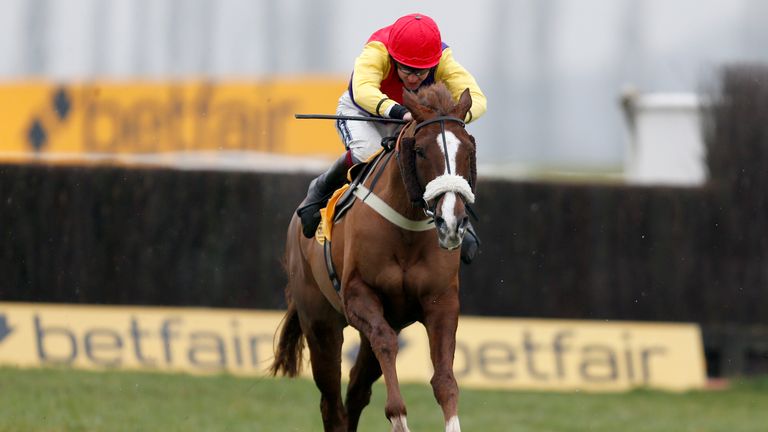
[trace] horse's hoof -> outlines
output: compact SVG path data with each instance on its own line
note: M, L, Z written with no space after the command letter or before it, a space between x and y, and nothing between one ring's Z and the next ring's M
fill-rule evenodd
M461 430L459 420L457 416L452 416L446 424L446 429L445 427L446 432L461 432Z
M407 425L406 416L400 416L396 417L389 418L392 425L392 432L410 432Z

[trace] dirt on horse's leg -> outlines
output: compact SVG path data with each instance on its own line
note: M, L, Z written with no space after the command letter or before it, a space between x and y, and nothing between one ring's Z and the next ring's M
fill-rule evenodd
M321 411L325 432L347 432L347 426L346 415L341 396L341 348L343 340L343 328L333 323L321 322L314 322L309 329L305 329L305 334L311 357L311 366L315 383L321 393Z
M346 398L346 405L348 417L348 431L351 432L357 431L358 422L363 409L369 404L372 391L371 390L372 384L382 375L382 371L368 340L362 333L361 336L361 343L355 364L351 370L349 383Z
M396 369L396 358L398 350L397 334L389 325L383 316L383 308L379 299L365 284L358 280L352 280L346 286L346 308L349 324L363 333L370 342L372 350L380 365L387 391L385 414L392 424L392 432L408 432L406 420L406 408L400 392Z
M453 365L455 349L455 338L458 321L459 307L458 294L442 295L439 302L430 301L423 305L425 314L424 323L429 338L430 354L433 365L434 372L431 382L435 398L443 411L446 428L446 432L460 432L458 416L458 386L453 371Z

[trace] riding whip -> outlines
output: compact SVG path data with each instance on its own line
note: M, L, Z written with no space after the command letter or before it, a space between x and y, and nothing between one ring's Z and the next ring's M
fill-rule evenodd
M362 121L366 121L383 122L405 124L409 122L401 119L385 118L377 117L355 116L338 115L316 114L295 114L295 119L328 119L341 120Z

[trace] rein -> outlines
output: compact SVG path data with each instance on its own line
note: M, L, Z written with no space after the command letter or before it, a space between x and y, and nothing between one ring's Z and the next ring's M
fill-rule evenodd
M434 217L435 209L429 207L429 202L448 192L453 192L462 197L470 214L477 220L477 217L469 204L473 203L475 199L472 189L467 180L460 176L453 174L448 155L445 122L453 122L465 127L465 122L461 119L451 116L438 116L414 125L414 121L408 122L403 120L374 117L313 114L295 114L296 119L328 119L399 123L404 124L397 137L394 145L390 144L394 137L385 137L382 141L382 146L388 154L379 168L375 173L370 189L365 188L362 184L354 185L353 194L393 224L403 229L411 231L422 231L434 229ZM392 154L400 154L400 142L405 136L406 130L413 129L410 139L415 139L416 134L423 128L434 123L440 123L442 143L446 169L446 173L430 181L425 187L421 198L427 219L416 221L405 218L376 196L373 191L379 177L390 160Z

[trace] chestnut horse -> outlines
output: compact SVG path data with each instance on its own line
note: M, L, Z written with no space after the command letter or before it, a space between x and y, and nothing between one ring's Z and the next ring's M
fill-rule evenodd
M372 384L383 374L387 391L385 411L394 431L408 431L405 404L400 392L395 362L398 351L398 332L417 320L426 327L434 373L431 380L435 398L443 410L446 432L460 432L457 412L458 388L453 369L455 341L459 312L459 284L460 248L468 220L466 204L473 202L476 171L474 138L465 130L463 121L472 104L469 90L464 90L457 103L442 83L420 89L418 95L404 92L404 104L413 115L414 121L405 126L395 152L398 162L379 164L363 185L395 212L395 216L379 213L365 200L356 203L332 229L331 257L341 281L339 294L332 289L322 247L317 240L304 238L297 216L293 216L288 229L285 262L288 279L286 290L287 312L283 320L271 373L296 376L300 371L304 338L309 348L311 368L316 385L321 394L321 413L325 431L356 431L361 413L370 400ZM350 376L344 404L341 393L341 353L344 327L348 324L360 332L361 346Z

